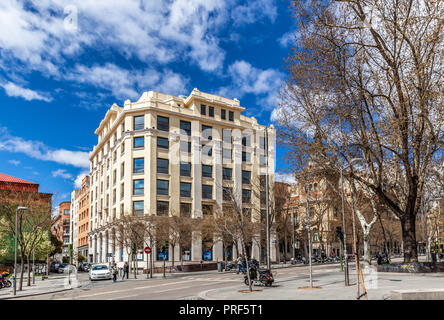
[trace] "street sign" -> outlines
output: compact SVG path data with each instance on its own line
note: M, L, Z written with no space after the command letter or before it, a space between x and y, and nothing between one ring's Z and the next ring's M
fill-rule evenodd
M151 252L151 248L148 246L144 248L144 252L147 254L150 254Z

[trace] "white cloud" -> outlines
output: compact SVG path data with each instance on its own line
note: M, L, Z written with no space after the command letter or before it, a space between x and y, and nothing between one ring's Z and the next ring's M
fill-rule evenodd
M235 25L240 25L253 23L259 20L268 19L272 22L274 22L277 16L277 8L274 0L251 0L245 5L237 6L235 10L233 10L232 15L233 20Z
M5 128L0 128L0 150L2 150L17 153L23 153L33 158L46 161L51 161L62 164L69 165L76 167L85 168L89 168L89 156L88 152L74 151L63 149L51 149L42 142L38 141L25 140L19 137L10 136L7 132Z
M20 163L20 161L16 160L9 160L8 162L16 166L18 166Z
M253 94L257 96L257 103L261 105L268 110L274 108L277 102L276 95L279 87L284 76L282 72L274 69L267 69L263 70L254 67L248 62L242 60L235 62L228 67L228 74L230 75L232 82L230 86L221 88L218 93L225 96L230 96L240 98L247 94Z
M0 86L3 87L7 95L13 97L20 97L28 101L35 100L40 100L48 102L52 102L52 98L46 95L37 92L30 89L24 88L14 83L10 82L5 82L7 83L0 83Z
M72 174L68 173L65 169L59 169L57 170L51 172L51 173L53 177L60 177L64 179L73 179L73 178Z
M74 182L74 186L76 189L80 189L82 184L82 181L85 176L89 175L89 171L85 170L85 171L80 172L77 176Z
M291 31L284 33L278 40L278 41L281 46L282 47L286 48L291 46L294 43L296 31Z
M102 66L98 65L88 67L81 65L77 65L71 73L66 75L67 79L76 81L82 83L89 84L107 91L111 91L114 96L121 99L134 99L140 97L141 92L151 89L173 94L183 94L186 90L186 85L189 80L184 78L180 75L169 70L165 70L160 72L153 69L149 69L142 71L138 70L130 71L113 64L108 63Z
M295 184L298 182L293 174L285 173L279 173L278 171L275 175L275 181L280 182L282 182L291 184Z

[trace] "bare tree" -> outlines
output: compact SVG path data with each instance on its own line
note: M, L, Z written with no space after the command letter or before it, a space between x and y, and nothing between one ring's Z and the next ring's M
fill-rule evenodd
M20 280L18 290L22 290L23 284L24 266L26 258L28 269L28 286L30 286L30 257L32 251L42 238L44 232L50 230L51 216L51 203L42 198L40 194L27 192L13 191L2 191L0 195L0 210L3 217L4 224L0 225L0 232L16 236L19 247L20 258ZM17 236L15 233L15 216L18 205L27 206L28 210L18 210L17 229Z
M298 25L294 48L287 62L289 76L281 93L280 108L273 114L279 124L281 143L289 146L292 153L301 154L308 151L297 144L293 147L295 141L305 140L306 132L318 131L326 148L331 170L338 170L347 166L354 157L364 158L368 172L364 175L352 170L346 170L344 175L351 176L371 190L377 198L399 218L402 229L404 248L404 262L417 261L415 222L420 209L427 169L433 164L442 163L436 155L442 154L444 125L444 114L442 70L444 64L443 45L444 5L443 1L419 0L386 1L382 0L314 1L293 0L291 6Z

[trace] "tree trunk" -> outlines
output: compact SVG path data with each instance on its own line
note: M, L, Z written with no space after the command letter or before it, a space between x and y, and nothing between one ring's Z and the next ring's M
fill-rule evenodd
M172 261L172 265L174 268L174 264L175 254L174 256L175 249L175 245L170 246L172 247L172 251L171 255Z
M30 256L28 255L26 256L27 260L27 269L28 267L27 274L27 286L31 286L31 275L30 260ZM34 270L33 271L34 273Z
M416 218L414 214L409 215L401 218L402 236L403 242L404 258L404 262L417 262L418 258L416 238L415 227Z
M288 246L287 239L287 234L285 230L284 232L284 263L286 263L287 257Z
M20 277L19 286L18 290L21 291L23 286L24 269L24 262L25 258L24 254L21 254L21 258L20 269L21 267L20 273Z
M371 259L370 240L370 229L366 230L368 231L364 231L363 237L364 249L364 263L368 264L370 267L371 263Z

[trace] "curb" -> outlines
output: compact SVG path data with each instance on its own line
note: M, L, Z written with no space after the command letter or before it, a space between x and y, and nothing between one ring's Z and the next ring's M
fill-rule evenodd
M0 298L0 300L5 300L21 298L26 297L41 295L55 293L57 293L72 290L73 290L73 288L65 289L67 288L63 289L48 292L44 292L28 294L17 296L10 297Z

